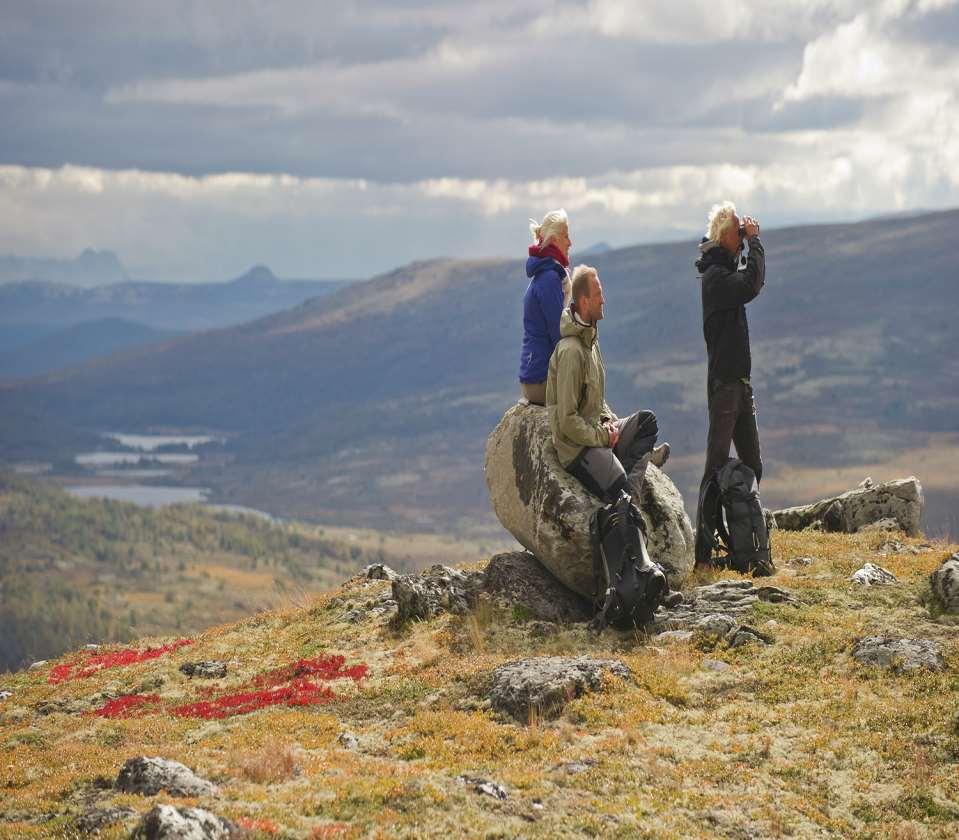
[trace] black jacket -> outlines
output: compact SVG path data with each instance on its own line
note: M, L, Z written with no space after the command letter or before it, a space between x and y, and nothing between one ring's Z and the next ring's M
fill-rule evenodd
M700 274L703 316L703 328L708 358L708 385L710 393L716 382L733 382L751 375L751 360L748 327L745 305L758 295L764 284L765 267L763 247L757 235L750 238L747 264L744 270L736 272L736 259L718 244L707 249L695 265Z

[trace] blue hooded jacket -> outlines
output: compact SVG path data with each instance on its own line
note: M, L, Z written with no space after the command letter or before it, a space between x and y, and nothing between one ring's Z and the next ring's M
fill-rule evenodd
M563 283L566 273L562 265L551 257L538 257L530 256L527 261L526 272L531 279L524 297L524 330L518 379L522 383L537 383L546 381L549 361L554 348L560 339L560 322L564 301Z

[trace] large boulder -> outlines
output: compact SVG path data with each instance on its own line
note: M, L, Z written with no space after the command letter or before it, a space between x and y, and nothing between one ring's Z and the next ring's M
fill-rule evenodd
M544 407L518 404L508 410L487 441L485 471L493 510L505 528L567 587L589 598L593 588L589 527L590 515L602 504L559 464L552 442L547 411ZM639 504L647 527L647 543L650 556L663 567L673 587L677 588L692 568L693 561L694 533L680 494L672 481L655 466L649 465Z
M923 507L923 497L921 485L915 476L904 479L875 483L868 477L856 488L835 497L824 499L810 505L798 506L776 511L773 515L778 527L787 530L802 530L810 526L830 532L854 533L872 524L893 519L902 530L911 536L917 536Z

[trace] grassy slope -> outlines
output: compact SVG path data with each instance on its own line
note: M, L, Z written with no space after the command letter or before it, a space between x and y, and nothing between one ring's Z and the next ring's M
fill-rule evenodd
M75 499L57 488L6 473L0 476L0 671L57 654L86 642L129 640L139 635L195 632L212 624L238 619L254 611L302 602L308 593L326 590L367 563L386 562L407 570L458 556L479 556L467 546L435 537L412 536L399 540L384 534L318 528L299 523L272 524L258 519L215 512L196 505L181 505L154 510L112 501Z
M6 769L4 837L67 836L68 815L86 799L128 805L145 812L153 800L95 790L96 776L114 777L125 759L142 753L178 759L221 784L222 796L206 804L223 815L255 821L281 836L672 837L728 836L943 837L955 830L959 807L955 786L959 746L959 642L956 624L932 619L921 600L929 573L954 546L903 540L918 549L876 558L883 535L774 534L774 548L781 570L771 582L794 591L801 605L761 604L749 621L777 637L771 648L712 649L698 641L667 644L609 632L596 639L577 626L548 636L488 606L467 617L444 616L395 630L384 616L353 625L343 618L350 602L359 604L389 588L387 582L354 579L307 607L265 613L202 633L193 644L161 659L50 687L47 668L14 675L1 681L14 695L0 704L0 765ZM359 685L334 683L342 698L326 706L269 709L210 723L155 713L129 720L108 720L78 713L36 714L36 704L53 699L95 706L100 692L156 691L168 705L197 699L199 687L176 672L186 659L223 658L233 664L221 687L237 689L267 669L322 653L337 653L370 666L370 677ZM525 655L583 653L622 658L636 677L570 703L559 720L524 727L496 717L479 703L490 671L502 662ZM950 666L944 673L897 676L856 665L848 655L854 638L882 631L938 639ZM847 576L869 558L896 572L903 585L865 590L849 585ZM461 772L493 778L511 791L505 803L477 795L455 780ZM596 766L576 776L556 767L564 761L598 759ZM360 751L347 750L336 739L346 729L360 737ZM730 663L725 673L703 668L707 657ZM785 561L802 555L815 558L811 567L792 567ZM125 836L118 825L101 836Z

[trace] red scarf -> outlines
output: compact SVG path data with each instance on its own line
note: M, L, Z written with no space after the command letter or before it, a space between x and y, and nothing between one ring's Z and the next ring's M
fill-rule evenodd
M569 264L568 258L553 242L543 247L538 242L529 246L529 256L536 257L550 257L556 260L563 266L568 268Z

